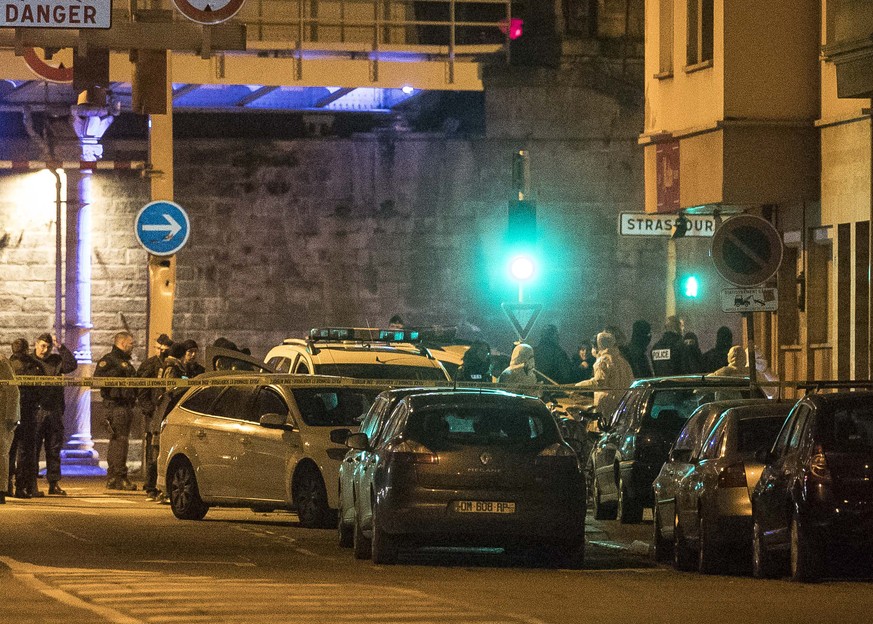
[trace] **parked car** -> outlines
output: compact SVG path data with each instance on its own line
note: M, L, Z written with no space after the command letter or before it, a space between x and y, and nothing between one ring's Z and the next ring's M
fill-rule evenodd
M680 482L693 468L692 458L698 456L701 447L719 418L724 411L732 407L748 404L760 404L768 399L739 399L730 401L718 401L707 403L696 409L686 423L669 452L667 458L653 484L653 555L656 561L663 561L673 556L675 505L676 493Z
M764 404L732 407L723 412L704 443L691 458L692 468L677 487L674 529L674 561L678 569L690 569L695 567L702 573L717 573L739 556L745 556L747 562L751 548L752 524L750 495L762 472L763 464L754 457L758 449L772 445L794 403L785 402L769 402Z
M324 486L337 482L339 464L348 449L330 440L339 432L344 438L358 426L361 415L367 411L378 392L379 388L345 387L337 380L303 386L275 383L248 384L252 373L229 372L209 375L217 385L191 388L169 412L162 423L158 464L158 487L168 495L174 516L181 519L200 520L211 506L242 506L264 511L282 508L296 511L303 527L333 526L338 503L336 489Z
M395 563L401 548L425 545L477 545L501 547L511 550L533 548L547 552L550 562L578 568L584 560L586 499L584 475L575 451L562 440L555 420L542 402L535 398L504 392L461 391L414 394L401 399L381 434L372 442L364 432L351 435L346 442L350 448L368 452L373 467L364 472L358 486L354 532L370 543L372 559L377 563Z
M373 464L370 460L371 452L365 449L349 449L339 467L338 490L339 501L338 518L338 533L340 547L353 547L355 556L364 559L370 557L370 542L363 540L360 531L356 531L356 494L363 490L359 484L363 481L369 483L370 476L367 471L372 471ZM459 392L463 390L427 388L418 387L387 390L379 394L362 420L359 431L365 434L373 447L380 437L385 423L399 401L407 396L417 393L448 391ZM364 486L364 491L368 491L368 486ZM480 390L470 390L476 393Z
M367 328L315 328L306 339L289 338L270 350L264 360L268 367L278 372L306 375L326 375L368 379L446 382L452 380L441 363L425 348L417 348L408 342L415 336L403 330L390 330Z
M748 379L727 377L677 376L635 381L622 398L614 413L603 417L601 424L602 434L592 450L592 465L594 473L594 511L596 519L613 519L617 517L624 523L640 523L644 508L653 505L652 484L667 458L670 448L693 411L703 404L719 400L765 397L759 388L751 389Z
M868 558L873 547L873 391L807 395L796 404L770 451L761 451L759 457L766 465L752 496L753 522L753 572L757 578L787 573L796 581L812 581L825 574L827 558L839 549L848 547L850 553L863 552Z

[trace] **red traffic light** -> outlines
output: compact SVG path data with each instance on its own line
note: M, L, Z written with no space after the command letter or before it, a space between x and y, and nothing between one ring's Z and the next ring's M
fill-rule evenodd
M505 18L499 21L499 28L501 33L508 36L511 41L519 38L523 35L523 20L519 18Z

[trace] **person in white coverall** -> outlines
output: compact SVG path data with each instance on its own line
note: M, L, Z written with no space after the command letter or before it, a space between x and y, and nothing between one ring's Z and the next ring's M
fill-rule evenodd
M0 385L0 504L5 504L5 498L9 482L9 454L14 435L14 431L20 419L20 393L17 385ZM5 355L0 354L0 380L14 380L13 369Z
M597 336L597 358L593 366L593 378L577 383L577 387L597 389L602 389L594 392L594 404L602 416L609 420L625 392L634 381L633 371L629 363L621 354L617 346L615 337L611 334L606 332L600 332Z

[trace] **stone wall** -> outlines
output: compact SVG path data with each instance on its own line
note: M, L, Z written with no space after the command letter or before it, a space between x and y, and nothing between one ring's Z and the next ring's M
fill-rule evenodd
M492 75L486 95L486 134L475 138L386 130L351 137L284 140L177 139L175 147L176 200L189 211L193 227L187 246L178 254L178 283L173 333L206 344L223 335L262 356L271 345L319 325L381 325L398 312L411 324L460 324L468 336L477 328L496 347L509 350L513 337L498 304L516 299L516 289L506 275L503 245L512 154L517 148L529 149L538 214L542 264L538 278L527 290L525 299L546 304L542 322L557 322L567 351L608 323L628 329L635 318L647 318L658 328L664 312L665 240L619 238L616 225L618 212L643 210L642 155L636 141L643 113L568 77L534 71L530 74ZM0 183L0 345L20 335L31 338L51 327L54 316L54 187L43 182L38 193L24 188L33 175L1 174ZM148 183L134 174L99 172L95 177L93 304L93 349L95 358L107 350L113 333L126 326L136 333L141 360L145 335L146 254L135 242L132 219L148 198ZM144 151L144 144L110 144L106 155Z

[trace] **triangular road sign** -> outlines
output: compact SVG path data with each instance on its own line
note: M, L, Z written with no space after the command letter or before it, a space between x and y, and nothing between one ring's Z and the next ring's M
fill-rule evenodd
M501 307L512 325L518 337L519 341L524 342L527 338L531 330L539 316L543 308L543 304L527 303L502 303Z

